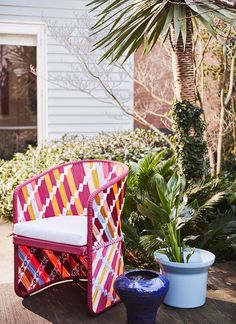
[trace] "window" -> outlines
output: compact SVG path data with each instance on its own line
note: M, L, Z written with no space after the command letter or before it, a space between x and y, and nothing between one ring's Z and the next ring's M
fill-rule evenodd
M21 152L25 150L29 144L35 145L39 142L45 141L47 137L46 98L46 80L45 57L42 53L43 42L42 35L44 35L42 26L36 26L36 29L29 25L18 24L17 34L13 34L15 25L10 24L13 33L8 33L1 32L3 25L0 23L0 158L5 159L10 159L15 152ZM21 29L23 34L18 34ZM27 30L27 34L23 33Z

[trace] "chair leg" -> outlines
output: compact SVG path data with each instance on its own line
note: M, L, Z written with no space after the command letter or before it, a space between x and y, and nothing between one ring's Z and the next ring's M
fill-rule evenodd
M89 256L88 283L88 308L91 313L96 314L100 313L109 308L118 302L119 302L119 298L115 292L113 287L115 279L124 272L124 266L122 248L122 243L120 240L119 242L100 248L91 252Z
M19 260L18 254L19 255L18 245L14 245L14 286L15 292L18 296L22 297L26 297L27 295L27 290L22 287L21 280L20 280L22 268L22 264Z

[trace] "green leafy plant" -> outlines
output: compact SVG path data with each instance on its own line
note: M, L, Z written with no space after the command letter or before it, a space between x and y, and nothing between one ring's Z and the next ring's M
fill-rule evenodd
M204 140L204 133L205 125L201 117L203 110L195 106L190 103L185 101L186 102L178 102L174 103L171 111L171 115L174 122L173 127L174 135L173 137L176 149L177 160L181 173L185 174L187 180L191 180L196 181L200 180L203 176L207 174L208 170L208 165L206 159L207 146Z
M124 211L123 228L127 250L126 261L133 266L140 267L151 267L156 265L153 259L153 253L165 246L160 238L159 223L151 220L138 206L145 204L146 200L162 208L161 201L158 194L155 183L155 174L160 173L167 183L176 171L175 156L168 157L168 152L163 151L158 153L148 155L137 163L131 163L130 168L130 172L127 183L126 201ZM235 233L236 207L236 184L226 178L212 178L209 176L196 183L188 184L183 195L188 197L188 203L194 211L194 216L187 222L182 227L180 231L180 241L182 242L184 238L194 236L196 240L184 242L191 247L203 248L212 251L219 258L224 257L231 258L236 254ZM158 217L154 213L153 218ZM147 209L148 212L153 209Z
M196 184L189 186L187 193L190 201L197 200L201 207L196 218L183 229L187 233L191 232L193 235L198 233L199 235L195 243L198 247L210 250L218 256L218 257L229 258L236 254L236 184L224 177L218 178L213 178L209 177Z
M157 209L162 207L161 200L157 191L156 179L156 174L160 173L164 179L166 184L176 171L175 157L167 158L168 154L162 152L154 154L150 154L137 163L131 163L130 172L127 184L127 189L125 206L124 210L125 216L123 224L123 228L127 250L126 262L137 267L151 267L156 265L153 259L153 253L161 248L165 248L167 244L163 244L163 234L161 237L160 228L161 224L157 213L153 212L153 207L157 204ZM218 257L223 257L232 258L236 253L236 237L235 233L236 209L236 184L225 178L212 178L209 176L197 183L193 183L186 186L183 196L185 200L184 204L188 212L188 205L190 205L193 216L183 225L179 231L180 235L180 242L191 247L203 248L212 251ZM189 237L195 240L183 240ZM144 204L145 211L141 208ZM151 213L150 217L147 216Z
M143 224L144 217L138 213L138 204L142 203L146 197L150 195L151 187L151 181L154 175L158 173L162 174L165 178L169 178L173 174L175 167L175 160L173 156L168 158L168 150L162 150L161 152L151 153L147 155L137 163L132 161L130 164L130 170L127 182L126 198L125 202L124 211L125 216L131 224L134 223L136 227L140 223L139 229L140 233L147 224Z
M196 247L209 250L216 254L217 257L224 258L232 258L236 253L236 197L235 193L236 189L236 185L226 179L208 178L197 184L193 184L187 188L185 194L188 198L189 205L194 209L193 216L182 226L180 236L180 242L184 241L184 238L193 237L195 240L189 240L188 243L190 247ZM152 256L153 252L165 246L162 241L163 239L160 235L160 231L157 226L159 222L156 222L147 227L140 237L140 241L143 249ZM157 201L155 191L154 196L150 196L148 200ZM161 206L160 201L158 206Z
M222 257L227 258L232 257L232 255L236 253L236 220L235 211L233 208L229 208L226 212L222 212L219 210L216 211L215 216L205 227L200 237L199 235L199 240L198 245L202 248L209 249L213 252L218 254Z
M192 203L188 203L187 197L185 193L186 185L185 177L180 175L175 172L167 183L161 174L157 174L154 176L152 185L154 201L147 198L145 199L144 203L139 205L138 209L140 213L150 219L154 230L151 231L145 230L151 234L142 236L140 241L142 245L146 245L149 240L149 248L156 248L155 241L159 243L156 245L160 247L159 252L167 255L170 261L177 262L185 262L184 252L186 251L186 245L188 241L196 240L197 236L190 235L183 238L180 232L181 228L185 226L185 224L195 217L198 208L197 201L193 201ZM194 251L191 249L186 258L187 263Z
M126 198L124 208L123 227L123 231L125 235L126 251L126 260L127 262L136 266L145 266L152 267L153 265L152 260L145 250L140 244L140 238L144 229L151 227L151 221L146 217L139 213L138 209L138 205L143 203L146 198L151 194L151 181L154 175L158 173L162 174L165 178L169 179L175 170L175 160L174 156L169 156L168 150L163 150L156 153L150 153L138 162L130 162L130 170L127 182Z

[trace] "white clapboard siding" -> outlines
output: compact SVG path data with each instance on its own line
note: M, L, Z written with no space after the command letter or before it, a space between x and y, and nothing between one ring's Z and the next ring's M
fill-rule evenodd
M83 124L74 124L70 125L70 129L69 130L66 124L51 125L51 128L52 132L57 132L57 133L61 132L61 134L67 133L76 133L79 129L79 133L84 133L88 132L90 133L94 132L97 133L98 131L102 131L106 132L111 131L116 132L122 130L126 130L126 124L122 122L123 123L118 124L114 122L114 123L103 124L103 128L102 130L100 129L98 124L94 121L93 123Z
M93 97L88 94L64 85L60 80L60 75L67 75L71 80L77 76L73 73L78 67L78 63L76 57L69 53L67 49L60 44L50 32L50 28L48 28L47 43L47 60L48 76L46 76L48 92L48 140L59 139L65 133L76 135L94 136L103 131L111 131L128 130L133 128L133 121L132 117L125 115L115 103L109 99L103 89L99 87L92 91ZM86 7L88 0L0 0L0 21L27 22L34 22L43 21L50 25L56 24L57 28L63 28L67 25L72 25L76 23L76 17L85 15L88 10ZM125 105L131 112L133 105L133 81L128 77L119 71L113 71L111 77L116 83L114 93L120 92L125 101ZM96 54L92 52L91 57L94 62L98 58ZM80 81L86 80L86 76L80 75Z
M96 127L102 123L104 125L121 125L127 124L127 120L126 118L122 118L122 119L117 116L107 114L106 116L102 115L102 116L97 114L93 116L94 118L88 122L88 115L82 114L84 115L74 115L73 120L71 123L70 116L66 115L60 115L57 117L57 121L55 121L53 116L49 116L49 121L51 125L53 125L54 128L58 126L59 125L67 125L69 121L71 126L72 125L88 125L86 124L92 125L96 125ZM111 119L112 117L112 121L111 123Z
M92 105L87 106L85 105L69 106L64 109L64 107L59 106L51 107L49 114L49 116L55 116L56 113L58 117L59 116L69 115L77 116L85 116L83 115L89 116L93 115L94 116L104 116L109 115L109 116L118 118L120 115L120 109L117 107L105 105L102 105L102 103L97 104L99 105L90 106ZM124 117L128 118L126 115Z

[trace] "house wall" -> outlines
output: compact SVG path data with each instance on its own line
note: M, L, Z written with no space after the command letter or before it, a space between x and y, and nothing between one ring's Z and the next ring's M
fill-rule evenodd
M47 28L47 46L48 76L46 76L48 89L48 140L60 138L64 133L75 134L81 134L93 136L102 131L110 131L127 130L133 128L133 118L123 114L120 109L111 104L104 103L76 89L71 90L67 88L63 88L57 83L57 79L60 78L59 73L64 76L73 72L73 64L76 64L76 58L64 47L58 43L49 28ZM76 17L87 13L86 5L89 1L80 0L0 0L0 21L31 22L46 21L48 26L55 24L59 27L70 25L76 22ZM120 72L114 71L112 77L120 80L119 88L126 99L126 103L132 110L133 102L133 81L128 76L124 75ZM96 97L103 99L105 96L104 91L98 87L94 93Z
M173 76L171 56L168 45L162 46L162 48L158 42L149 54L143 54L143 50L142 46L134 55L134 109L140 114L144 116L149 123L162 130L167 131L170 126L167 119L164 117L169 111L174 97L173 84ZM144 127L139 122L135 122L135 127Z

